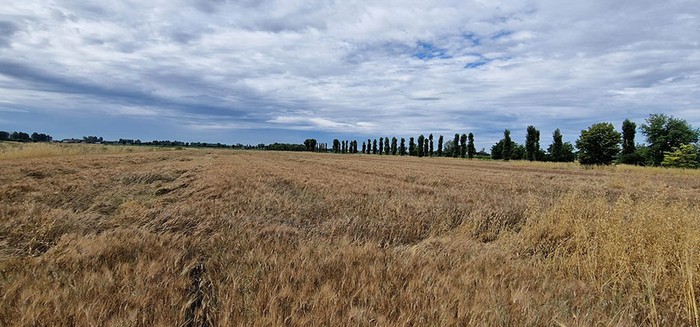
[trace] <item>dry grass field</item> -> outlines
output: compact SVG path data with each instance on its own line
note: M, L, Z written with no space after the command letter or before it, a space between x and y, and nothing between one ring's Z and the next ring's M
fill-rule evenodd
M438 326L461 325L515 326L698 326L700 293L700 174L696 171L615 167L589 169L573 164L504 163L453 159L216 150L193 150L133 153L105 153L85 151L51 153L52 157L11 155L0 157L0 326L337 326Z

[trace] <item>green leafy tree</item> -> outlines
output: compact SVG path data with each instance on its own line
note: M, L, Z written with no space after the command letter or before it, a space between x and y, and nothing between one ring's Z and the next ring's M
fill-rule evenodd
M462 134L460 138L460 158L466 158L467 154L467 143L468 137L466 134Z
M459 141L459 135L460 134L456 133L452 142L452 148L451 155L455 158L457 158L458 157L460 152Z
M366 142L363 142L362 147L362 153L365 154L366 154L366 148L367 150Z
M397 153L397 139L396 137L392 137L391 144L391 153L392 155L396 155Z
M5 131L0 131L0 141L7 141L9 139L10 133Z
M372 150L372 154L375 154L376 155L378 150L377 145L377 139L374 139L373 142Z
M540 150L540 144L539 146L540 136L540 131L535 128L535 127L531 125L527 127L525 149L526 147L526 158L530 161L534 161L538 159Z
M333 152L336 153L340 153L340 141L338 139L334 139L333 142Z
M579 138L576 142L576 146L579 150L579 160L581 164L607 165L612 163L620 151L621 133L617 132L612 124L608 123L598 123L593 125L587 130L582 130Z
M415 156L416 154L416 147L415 142L413 137L410 137L409 140L409 155L411 156Z
M389 155L390 153L390 144L389 139L390 138L386 137L384 139L384 153L385 155Z
M511 132L507 129L504 132L504 140L502 152L503 152L502 159L507 161L511 159L512 153L512 141L510 135Z
M572 162L576 159L573 145L569 142L563 142L561 133L559 129L556 129L553 134L553 143L548 147L547 152L547 156L548 160L555 162Z
M553 133L553 142L548 148L548 152L550 160L556 162L561 162L562 153L563 145L562 135L558 127Z
M384 139L385 138L381 137L379 139L379 154L382 155L384 151Z
M431 133L428 138L429 140L429 155L432 157L434 154L434 147L433 134Z
M474 134L470 132L468 135L468 139L467 154L470 159L471 159L475 156L476 152L476 151L474 143Z
M622 128L623 133L622 134L622 148L621 155L627 155L635 153L636 149L635 142L636 124L628 119L623 121Z
M425 139L424 135L421 134L418 138L418 155L419 157L423 157L424 155L424 145Z
M637 148L635 144L636 124L628 119L626 119L622 125L622 150L617 160L618 163L637 165L645 165L645 157L641 153L637 151Z
M438 157L442 157L443 153L443 137L441 134L438 139L438 143L437 154Z
M405 138L401 138L400 147L399 152L401 156L404 156L406 152L406 149Z
M666 167L687 168L700 168L699 161L700 159L698 154L700 153L698 148L691 144L685 144L680 146L672 151L664 153L664 158L662 162L662 166Z
M645 134L649 148L649 152L651 161L655 166L663 163L664 153L670 152L684 144L689 144L697 142L700 135L700 130L694 128L683 119L676 118L665 114L652 114L646 119L646 123L641 126L642 133Z
M317 141L316 139L307 139L304 141L304 145L306 146L307 151L316 151Z

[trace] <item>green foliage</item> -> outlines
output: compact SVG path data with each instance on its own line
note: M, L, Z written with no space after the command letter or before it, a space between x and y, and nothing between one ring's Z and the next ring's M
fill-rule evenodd
M4 131L0 131L0 141L4 141L8 140L10 135L9 132Z
M364 143L363 141L362 148L362 152L363 154L366 153L367 146L365 141Z
M700 168L700 146L689 144L685 144L680 146L672 151L664 153L664 158L662 162L662 166L666 167L689 168Z
M416 154L416 147L415 142L413 137L410 137L409 142L409 155L411 156L415 156Z
M334 139L333 142L332 148L334 153L340 153L341 148L340 143L341 142L337 139Z
M470 132L468 136L468 143L467 150L467 154L470 159L474 157L476 153L476 151L474 143L474 134Z
M526 150L526 157L529 161L533 161L538 160L539 156L540 148L539 140L540 142L540 131L535 128L535 127L531 125L527 127L526 142L525 146Z
M306 146L302 144L298 144L278 143L274 143L267 146L267 150L278 151L306 151Z
M502 159L507 161L511 159L513 146L514 142L512 142L510 135L511 132L507 129L504 132L504 141L502 145Z
M374 139L373 142L372 150L372 154L375 154L376 155L378 150L377 147L377 139Z
M627 119L622 123L622 132L623 130L622 137L623 137L622 146L621 157L626 157L630 158L636 151L636 147L634 142L635 140L636 129L636 125L637 124Z
M666 152L670 152L684 144L689 144L697 142L700 135L700 130L694 128L683 119L676 118L662 114L652 114L646 119L646 123L641 126L641 129L646 138L649 145L649 153L651 161L654 165L658 165L662 163Z
M443 137L441 134L438 139L438 145L437 152L437 156L440 157L443 155Z
M371 150L372 146L371 145L372 143L370 139L368 139L367 142L367 149L366 153L369 154L371 154Z
M399 151L401 156L404 156L406 152L405 138L401 138L400 147Z
M587 130L582 130L580 137L576 142L576 146L579 150L579 160L581 164L607 165L612 163L620 152L621 134L617 132L612 124L608 123L598 123L593 125Z
M460 138L460 157L462 158L466 158L467 150L467 136L466 134L462 134Z
M386 137L384 139L384 153L385 155L389 155L390 153L390 144L389 139L390 138Z
M379 154L382 155L384 151L384 143L385 145L384 139L385 138L381 137L379 139Z
M418 138L418 155L419 157L423 157L424 155L424 147L425 137L421 134Z
M392 137L391 146L391 153L392 155L396 155L397 153L397 139L396 137Z
M524 159L526 154L525 147L511 140L510 141L510 159L515 160L520 160ZM502 139L491 147L491 159L497 160L501 160L503 159L505 139Z
M428 138L429 140L429 148L428 152L431 157L432 157L434 153L434 149L433 134L431 133Z
M459 144L459 134L456 133L452 142L452 148L450 152L447 153L451 153L454 158L458 158L460 149Z
M568 142L564 143L562 139L562 135L559 129L556 129L553 133L553 143L548 147L547 154L547 160L555 162L573 162L576 158L573 145Z
M317 141L316 139L307 139L304 141L304 145L306 146L307 151L316 151Z

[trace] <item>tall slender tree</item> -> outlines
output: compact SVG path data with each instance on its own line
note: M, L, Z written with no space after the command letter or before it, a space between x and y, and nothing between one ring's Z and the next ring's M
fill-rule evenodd
M466 134L462 134L460 138L460 158L466 158L467 148L467 136Z
M457 132L454 137L453 144L452 154L451 155L455 158L457 158L459 155L460 150L459 143L459 135Z
M381 137L379 139L379 154L382 155L384 151L384 139L385 138Z
M470 132L468 135L468 145L467 152L468 156L470 159L474 157L476 153L476 151L474 143L474 137L473 133Z
M419 157L423 157L424 155L424 147L425 137L421 134L418 138L418 155Z
M336 153L340 153L340 141L338 139L334 139L333 142L333 152Z
M410 137L409 140L409 156L414 156L416 155L415 148L416 147L415 142L413 137Z
M440 157L443 155L443 137L441 134L438 139L438 145L437 152L437 156Z
M424 156L428 156L430 155L429 146L429 140L427 137L424 141Z
M549 148L549 159L555 162L560 162L563 155L563 144L562 135L558 127L553 133L553 142Z
M391 146L391 153L392 155L396 155L397 153L397 139L396 137L392 137Z
M538 159L538 155L540 151L539 140L540 142L540 131L535 128L535 127L531 125L527 127L526 140L525 149L526 147L526 158L530 161L534 161Z
M370 154L371 154L372 143L370 139L368 139L367 142L367 152L365 153Z
M377 139L374 139L373 141L372 154L377 154Z
M400 145L400 147L399 152L401 156L404 156L406 152L406 149L405 138L401 138Z
M623 133L622 134L623 139L622 144L622 150L621 155L629 155L635 153L636 149L635 140L636 128L636 124L628 119L623 121L622 128Z
M428 138L429 140L429 154L431 158L434 154L434 147L433 134L431 133Z
M390 153L390 144L389 139L390 138L386 137L384 139L384 153L385 155L389 155Z
M365 154L366 152L366 142L363 142L362 147L362 153Z
M512 145L511 140L512 142L510 135L511 133L507 128L504 132L503 154L502 153L503 160L507 161L511 159L512 151Z

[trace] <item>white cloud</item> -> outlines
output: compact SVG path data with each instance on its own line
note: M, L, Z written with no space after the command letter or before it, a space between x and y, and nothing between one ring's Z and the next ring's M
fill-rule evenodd
M528 123L537 125L546 136L555 128L570 128L571 135L597 121L621 122L625 117L641 119L653 111L675 114L699 126L697 91L700 87L700 8L689 1L590 1L571 3L549 0L515 1L381 1L372 2L179 0L175 1L129 1L98 3L63 0L52 2L11 2L0 9L0 64L0 94L7 109L34 111L97 111L112 108L111 113L132 116L161 116L184 128L254 130L269 128L346 134L361 137L383 134L405 136L431 132L449 134L474 131L483 146L499 137L502 129L524 130Z

